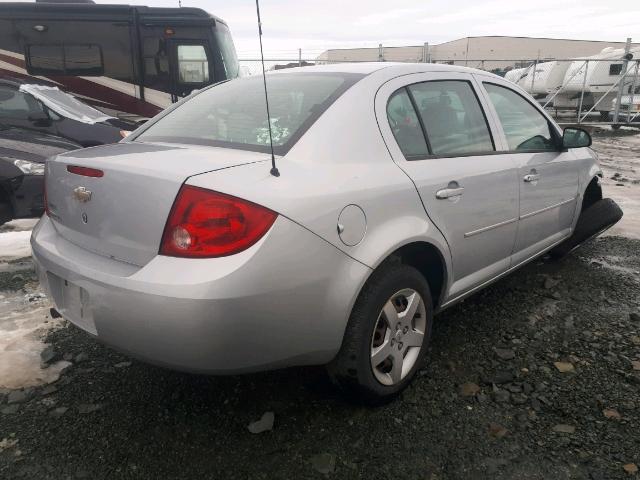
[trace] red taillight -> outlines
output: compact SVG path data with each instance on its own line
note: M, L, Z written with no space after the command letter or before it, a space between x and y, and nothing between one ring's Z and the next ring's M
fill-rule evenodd
M224 194L193 186L183 185L178 194L170 213L164 231L159 253L163 255L181 257L204 258L228 256L244 250L256 243L269 229L277 217L277 213L254 203Z
M90 177L99 178L104 176L104 172L102 170L86 167L71 165L67 165L67 171L74 174L84 176Z

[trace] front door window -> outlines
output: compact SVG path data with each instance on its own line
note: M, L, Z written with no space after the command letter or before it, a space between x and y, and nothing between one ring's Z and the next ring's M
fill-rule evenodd
M510 151L526 152L547 151L557 151L558 147L548 120L532 105L520 95L512 90L495 84L483 83L503 127Z

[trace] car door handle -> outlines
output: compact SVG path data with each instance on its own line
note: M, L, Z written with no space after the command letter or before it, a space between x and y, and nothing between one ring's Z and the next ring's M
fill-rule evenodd
M464 187L459 187L455 188L448 188L440 190L436 192L436 198L439 199L448 199L453 197L457 197L462 195L464 191Z
M523 177L524 182L529 183L535 182L539 180L540 176L539 174L528 174Z

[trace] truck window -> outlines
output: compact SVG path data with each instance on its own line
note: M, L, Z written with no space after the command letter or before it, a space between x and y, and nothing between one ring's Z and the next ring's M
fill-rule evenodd
M28 45L26 50L27 56L27 69L30 74L35 75L69 75L100 76L104 74L104 68L102 52L100 46L88 44L86 45Z
M203 84L209 82L209 62L205 48L201 45L178 45L177 49L178 65L178 79L180 83L187 84Z
M169 56L165 39L154 37L145 37L144 42L144 70L145 74L144 85L147 87L165 92L169 91L170 87L170 75Z
M214 35L217 42L225 71L226 77L228 79L236 78L239 74L239 65L234 44L229 30L219 22L214 30Z

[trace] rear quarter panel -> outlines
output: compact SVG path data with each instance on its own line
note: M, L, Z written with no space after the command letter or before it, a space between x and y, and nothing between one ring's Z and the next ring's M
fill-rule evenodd
M191 177L187 183L241 197L266 206L300 224L358 261L372 268L376 267L391 253L403 245L417 241L430 242L439 249L449 268L450 260L447 246L439 231L429 222L414 185L404 172L394 163L382 139L374 113L374 97L380 82L371 76L363 79L348 91L326 111L289 152L277 161L280 177L274 177L269 174L270 165L265 162ZM337 228L339 215L343 208L351 204L359 205L366 215L366 235L357 245L349 246L341 241Z

